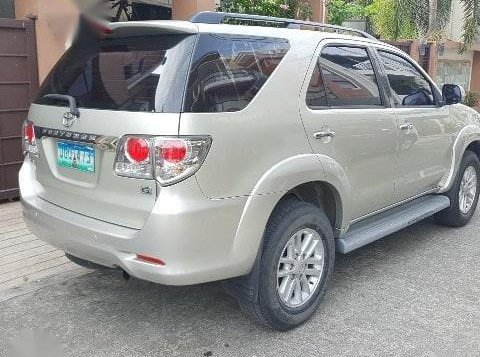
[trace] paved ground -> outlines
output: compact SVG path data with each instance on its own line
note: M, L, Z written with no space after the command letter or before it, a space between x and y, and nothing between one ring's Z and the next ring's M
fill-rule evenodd
M57 250L39 240L27 230L23 221L20 204L19 202L13 202L0 204L0 301L8 294L16 293L35 286L38 281L50 277L55 277L59 275L65 275L67 272L78 271L78 266L72 263L65 257L63 252Z
M336 274L321 310L308 324L288 333L277 333L258 327L243 316L232 299L223 293L219 284L179 288L165 287L134 280L126 282L116 273L91 273L47 286L4 301L0 305L0 356L4 355L11 349L25 348L36 341L38 345L33 348L37 352L54 343L60 348L59 356L446 356L480 356L480 216L477 215L474 222L466 228L455 230L440 227L429 221L418 224L347 256L338 256Z

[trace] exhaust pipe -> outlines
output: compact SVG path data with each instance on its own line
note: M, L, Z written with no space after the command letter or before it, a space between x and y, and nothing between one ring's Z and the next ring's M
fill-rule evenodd
M130 280L130 276L126 271L122 269L122 276L126 281Z

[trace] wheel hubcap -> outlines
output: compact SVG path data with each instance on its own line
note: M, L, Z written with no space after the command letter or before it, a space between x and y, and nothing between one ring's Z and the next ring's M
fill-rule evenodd
M277 291L280 298L285 305L292 308L301 306L307 302L314 294L322 278L325 265L325 250L323 242L320 236L315 230L304 228L295 233L289 240L284 248L278 265L277 274Z
M465 171L462 178L460 185L459 196L459 208L461 212L465 214L469 212L472 207L475 200L477 189L477 174L475 169L473 166L469 166Z

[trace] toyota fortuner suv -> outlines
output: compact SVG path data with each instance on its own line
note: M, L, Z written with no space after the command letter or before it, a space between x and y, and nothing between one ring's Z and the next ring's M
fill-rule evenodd
M25 161L20 173L21 194L26 222L35 235L64 251L76 263L122 269L128 275L165 285L186 285L222 280L244 309L260 323L282 331L293 328L311 317L321 302L333 270L336 252L346 254L433 214L441 224L458 227L467 224L476 209L479 194L480 116L462 103L462 88L447 84L440 91L425 71L403 52L360 31L321 24L282 19L222 13L201 13L189 21L153 21L107 24L84 21L74 43L46 79L24 125Z

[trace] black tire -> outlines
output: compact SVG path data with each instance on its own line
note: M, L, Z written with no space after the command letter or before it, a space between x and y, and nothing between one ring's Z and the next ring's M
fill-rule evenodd
M243 311L255 319L258 323L280 331L286 331L302 324L312 317L323 299L327 286L333 272L335 257L335 244L331 224L323 211L314 205L293 199L289 199L278 205L269 221L264 235L263 248L260 252L253 270L248 276L232 280L227 283L227 289L238 301ZM322 275L311 297L301 306L294 308L287 306L282 300L277 292L277 270L281 255L287 243L294 234L304 228L314 230L319 234L324 250L324 266Z
M452 227L461 227L467 224L471 219L476 209L478 202L480 190L480 162L476 154L470 151L466 151L464 155L454 182L452 187L445 195L449 198L451 203L450 207L440 212L435 215L436 221L441 224ZM475 197L471 208L465 213L461 211L460 207L459 196L460 188L463 176L467 168L472 167L475 169L477 177L477 187Z

